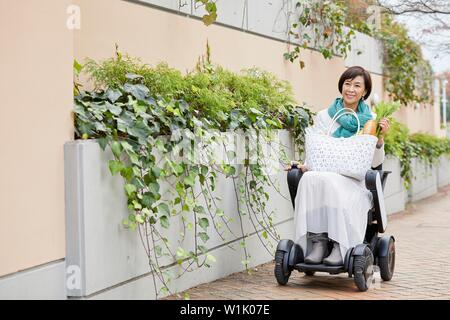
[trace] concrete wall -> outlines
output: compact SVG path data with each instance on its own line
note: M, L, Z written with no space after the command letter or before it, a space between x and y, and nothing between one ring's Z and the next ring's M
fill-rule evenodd
M436 163L431 166L416 158L412 159L411 167L412 171L411 185L409 190L404 189L404 182L400 175L400 162L397 158L390 156L387 157L383 165L384 170L392 171L388 178L385 190L386 209L389 214L399 212L404 210L407 203L417 201L425 198L437 193L438 188L444 187L450 183L450 156L443 155Z
M400 161L396 158L391 156L387 156L383 164L383 170L391 171L387 179L384 192L385 200L385 204L387 213L390 214L402 211L405 209L405 199L407 199L407 193L405 189L403 184L403 180L400 175L401 170L400 167Z
M123 188L123 178L119 175L112 177L108 168L108 160L113 158L111 151L103 152L95 141L79 141L65 144L67 235L67 248L66 265L80 270L80 286L68 290L68 296L93 298L98 296L109 297L142 299L154 298L154 288L146 255L137 231L126 230L122 223L122 219L128 216L127 201ZM227 232L225 225L221 228L225 233L225 240L220 238L211 225L208 230L209 239L205 245L218 260L209 267L188 274L173 282L173 289L180 291L199 284L220 278L243 269L241 261L246 258L240 244L242 235L233 180L219 174L214 195L223 198L217 204L232 221L228 223L233 233ZM278 167L278 173L271 176L275 184L280 186L280 193L271 187L268 191L270 197L266 211L275 213L273 221L282 238L293 238L293 210L286 181L286 174L282 167ZM256 231L261 232L261 226L255 229L247 215L243 215L244 234L249 234L247 249L251 257L250 261L252 266L270 261L273 257L260 243ZM170 218L171 224L168 230L163 229L159 230L170 242L172 252L176 252L178 245L187 250L195 250L192 233L186 230L186 238L179 244L181 240L179 233L183 231L180 216ZM169 268L176 275L181 273L182 269L171 259L163 259L161 267L175 265ZM293 145L291 139L286 131L280 131L280 141L287 146ZM123 288L118 288L116 293L102 293L106 290L115 292L113 287L125 284L138 288L130 292ZM172 198L167 184L160 184L163 198ZM292 159L294 149L290 147L285 150ZM273 240L270 252L274 253L277 243ZM186 215L187 222L192 221L192 215ZM195 192L201 192L198 185ZM73 275L68 273L68 281ZM140 277L149 278L142 281Z
M412 172L413 176L411 180L411 187L408 191L408 196L410 201L417 201L437 193L437 182L438 184L437 175L438 167L435 165L430 165L425 163L417 158L413 158L411 164Z
M72 75L73 45L72 33L66 28L67 10L71 0L0 0L0 97L0 134L1 138L0 176L0 276L59 259L65 256L63 143L73 138L73 127L71 116L73 101Z
M437 171L437 178L438 182L437 183L439 188L447 185L450 184L450 157L448 156L441 156L439 160L439 165Z

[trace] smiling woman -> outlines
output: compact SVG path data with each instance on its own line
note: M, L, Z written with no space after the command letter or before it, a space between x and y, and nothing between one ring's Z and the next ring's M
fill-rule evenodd
M324 264L332 266L338 266L342 265L347 250L363 242L365 234L367 216L363 213L368 212L372 205L372 198L370 192L366 189L364 180L360 181L334 172L308 171L308 162L300 166L304 173L298 187L295 202L295 227L296 233L295 242L301 246L306 254L305 263L312 264ZM368 122L376 118L369 106L363 101L370 96L372 85L370 74L363 67L355 66L346 70L339 78L338 88L343 97L336 98L330 107L319 112L316 117L315 124L312 129L316 132L330 132L335 138L347 138L355 135ZM381 133L373 158L371 167L375 168L383 163L385 157L383 136L389 128L387 120L383 118L380 122ZM331 120L344 108L349 108L355 111L355 115L345 115L338 117L336 121ZM328 251L328 240L333 241L333 250ZM356 160L358 155L354 155Z
M372 83L371 78L369 73L361 67L352 67L346 70L341 76L338 83L339 92L343 95L344 105L347 108L352 108L355 112L357 107L360 100L366 100L370 95L372 87Z

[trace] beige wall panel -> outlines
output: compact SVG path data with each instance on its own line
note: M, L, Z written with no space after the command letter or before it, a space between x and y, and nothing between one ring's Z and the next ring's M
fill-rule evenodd
M307 68L301 70L298 65L284 60L283 53L287 52L287 44L282 42L216 25L205 27L201 21L154 9L117 0L74 0L82 9L82 29L75 33L75 57L81 61L88 57L96 59L104 59L113 56L115 43L118 43L121 51L140 58L151 65L164 61L171 66L183 71L190 70L194 67L199 56L206 52L206 40L209 40L212 52L212 58L214 62L234 71L255 66L270 71L279 77L290 81L295 91L295 95L299 103L304 101L312 105L316 111L328 106L339 93L337 89L337 82L340 75L345 69L343 59L324 60L319 52L305 50L302 56Z
M65 251L63 144L72 138L73 127L70 116L72 105L72 76L73 42L72 34L66 26L67 9L72 0L0 0L0 138L0 276L63 258Z

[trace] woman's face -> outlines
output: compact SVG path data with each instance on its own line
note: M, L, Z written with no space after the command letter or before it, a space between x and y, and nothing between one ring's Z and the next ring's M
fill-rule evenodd
M344 81L342 88L342 93L344 101L347 105L354 105L358 103L360 99L364 96L366 92L365 89L364 80L362 76L357 76L353 79L348 79Z

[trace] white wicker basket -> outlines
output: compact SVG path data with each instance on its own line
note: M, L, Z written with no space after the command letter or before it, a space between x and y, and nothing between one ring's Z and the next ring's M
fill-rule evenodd
M308 127L305 135L305 150L306 156L305 163L308 170L334 172L359 180L363 180L367 171L371 168L376 145L378 139L375 136L366 134L357 134L347 138L334 138L330 134L334 123L344 114L351 114L356 117L358 124L358 129L360 126L360 122L355 112L352 109L344 108L337 112L333 118L326 134L315 132Z

